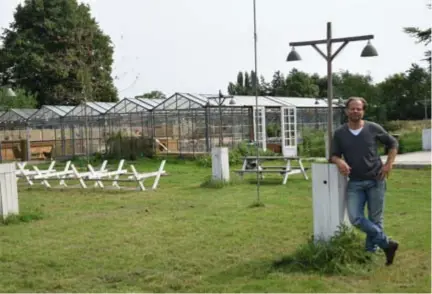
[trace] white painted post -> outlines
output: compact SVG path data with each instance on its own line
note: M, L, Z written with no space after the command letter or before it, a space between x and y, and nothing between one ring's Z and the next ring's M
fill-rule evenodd
M213 148L212 149L212 179L215 180L219 180L228 182L230 178L229 167L229 155L228 148L226 147L215 147Z
M422 132L422 147L423 151L430 151L431 149L431 129L423 129Z
M18 193L16 175L15 163L7 163L5 164L0 164L0 210L1 216L5 219L10 214L19 214Z
M313 218L314 238L315 242L319 239L327 241L334 235L340 225L343 224L350 226L346 208L346 191L347 179L340 174L335 164L321 163L312 163L313 197Z

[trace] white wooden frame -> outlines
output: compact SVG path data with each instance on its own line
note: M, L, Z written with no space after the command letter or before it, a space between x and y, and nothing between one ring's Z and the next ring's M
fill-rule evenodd
M296 107L281 107L281 147L283 156L292 156L294 157L298 155L297 148L297 124Z
M149 172L139 173L133 165L130 166L132 172L128 172L128 169L123 168L125 160L121 159L116 170L112 171L108 171L106 168L107 163L106 159L97 171L91 164L87 165L88 171L80 172L69 160L67 163L63 171L58 171L54 170L54 161L47 170L40 170L37 166L33 166L34 171L25 169L26 163L16 163L20 171L16 173L21 177L25 178L30 186L33 186L35 180L41 180L41 184L47 188L52 188L52 187L48 180L56 179L60 180L59 184L63 187L68 187L65 180L78 180L80 188L87 189L88 187L86 181L95 181L94 187L105 188L103 182L108 181L112 182L112 188L121 189L119 182L136 182L138 190L143 191L147 190L144 184L144 180L155 176L155 179L151 189L153 190L157 189L161 176L166 174L164 168L167 160L163 160L156 172ZM127 175L127 179L119 179L123 175Z
M257 148L261 147L265 152L267 150L266 129L266 111L265 107L260 106L257 108L258 107L253 107L253 121L254 137L254 141L256 142ZM258 114L258 127L256 121L256 120Z

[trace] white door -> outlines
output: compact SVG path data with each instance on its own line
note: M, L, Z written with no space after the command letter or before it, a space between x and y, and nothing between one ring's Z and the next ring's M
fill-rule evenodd
M259 108L254 107L253 110L253 115L254 137L256 144L257 142L258 147L263 149L265 152L266 148L266 133L265 112L265 107L257 107ZM257 120L258 117L258 122Z
M297 156L297 141L296 118L296 107L281 107L281 124L282 146L282 152L283 156Z

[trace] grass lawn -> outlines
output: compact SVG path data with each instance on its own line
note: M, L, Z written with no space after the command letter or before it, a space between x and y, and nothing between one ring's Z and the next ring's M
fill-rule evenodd
M418 292L430 292L431 280L431 235L430 170L395 170L389 180L385 211L385 226L387 234L401 243L394 265L386 268L383 255L372 269L361 274L332 275L279 269L273 266L274 262L293 253L301 245L306 243L312 233L312 213L311 180L306 181L299 175L291 177L285 186L281 185L281 176L271 176L261 184L261 197L264 207L250 207L256 199L256 188L253 175L246 176L246 181L218 189L201 188L200 184L211 174L211 169L198 167L192 162L167 162L166 169L170 176L161 178L159 190L144 192L87 190L76 189L64 190L46 190L40 187L32 188L21 187L19 193L21 214L25 215L37 211L42 211L43 219L0 226L1 251L0 256L0 292ZM159 162L146 161L139 163L139 170L154 170Z

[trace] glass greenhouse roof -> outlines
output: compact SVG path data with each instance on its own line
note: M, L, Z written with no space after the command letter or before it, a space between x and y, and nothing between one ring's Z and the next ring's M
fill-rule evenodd
M0 122L18 122L38 120L46 120L64 117L79 117L90 116L95 117L106 114L121 114L147 112L154 110L178 110L201 109L208 107L217 107L219 101L218 94L176 93L165 99L133 98L124 98L116 103L98 102L84 102L76 106L61 106L45 105L38 109L11 109L7 111L0 112ZM317 98L309 97L305 98L295 97L284 97L258 96L258 106L265 107L286 107L308 108L327 108L327 98ZM225 107L252 107L256 106L255 96L247 96L235 95L232 97L226 97L222 104ZM334 99L334 107L341 107L342 100ZM232 104L233 100L236 103Z
M20 109L14 108L14 109L7 110L9 111L3 113L0 117L0 122L23 122L25 121L38 110L36 109Z
M97 116L103 114L104 114L111 108L116 105L116 103L100 102L84 102L74 107L71 111L66 114L66 117L72 117L93 116Z
M44 120L55 119L63 117L68 113L75 107L73 106L58 106L48 105L44 105L32 115L29 117L29 121L36 120Z
M154 108L156 110L179 110L194 109L208 107L215 107L219 105L219 99L217 94L212 95L208 94L177 93L176 93L175 93ZM326 98L308 98L286 97L258 96L258 106L263 107L283 107L285 106L322 108L327 106ZM225 107L252 107L256 106L256 100L255 96L240 96L234 95L232 98L228 97L223 100L222 105ZM337 101L335 98L335 106L337 106ZM231 104L233 100L236 104Z
M326 108L328 107L327 98L314 98L292 97L273 97L267 96L267 98L283 103L287 103L291 106L294 106L300 108ZM338 106L339 99L333 99L333 106Z
M116 114L120 114L133 113L149 111L153 109L157 105L163 102L165 99L159 99L139 98L124 98L117 103L105 113Z

